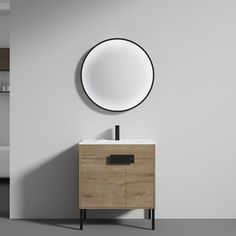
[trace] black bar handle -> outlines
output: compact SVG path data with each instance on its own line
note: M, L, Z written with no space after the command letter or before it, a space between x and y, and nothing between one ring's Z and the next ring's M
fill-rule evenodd
M134 155L126 154L113 154L107 157L107 164L122 164L127 165L133 163L134 163Z

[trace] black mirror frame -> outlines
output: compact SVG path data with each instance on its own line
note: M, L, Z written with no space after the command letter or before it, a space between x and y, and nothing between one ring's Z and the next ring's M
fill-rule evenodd
M94 104L104 110L111 112L123 112L128 111L135 108L145 101L148 96L150 93L153 87L155 74L153 63L150 57L143 47L142 47L138 44L135 42L125 38L110 38L105 40L104 40L100 42L95 45L88 51L83 59L80 72L80 78L82 86L84 92L93 104ZM99 105L94 101L92 100L86 91L83 84L82 72L84 63L87 57L92 50L101 44L108 41L112 41L110 40L124 40L132 43L139 47L147 56L151 64L152 70L152 83L148 92L144 98L139 103L134 106L127 109L121 110L113 110L105 108Z

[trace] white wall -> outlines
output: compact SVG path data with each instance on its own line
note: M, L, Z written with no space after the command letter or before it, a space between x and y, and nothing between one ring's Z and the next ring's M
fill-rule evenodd
M0 94L0 146L8 146L9 144L9 120L10 122L9 113L9 94ZM8 12L0 10L0 48L9 48L10 40L10 17ZM4 83L2 84L7 85L9 84L9 72L4 71L0 71L0 83Z
M141 0L135 1L129 0L113 1L99 0L76 1L70 0L11 0L11 48L12 52L11 95L11 218L69 218L78 216L77 202L78 164L76 145L80 139L105 137L116 124L121 125L121 138L153 138L158 144L157 167L157 217L162 218L236 218L235 202L236 160L236 114L235 105L236 97L235 88L236 34L235 29L236 13L236 3L232 0L204 0L200 1L190 0ZM121 114L111 114L97 109L83 96L78 80L79 62L86 51L98 42L111 37L124 37L135 41L145 48L153 60L156 72L156 78L153 90L147 100L137 108ZM113 217L143 217L141 210L128 212L110 213Z

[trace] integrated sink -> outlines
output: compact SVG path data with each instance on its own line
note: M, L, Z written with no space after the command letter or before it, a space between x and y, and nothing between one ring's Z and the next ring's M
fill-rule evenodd
M132 145L136 144L141 145L154 144L155 146L155 142L153 140L149 139L121 139L120 141L120 127L121 126L117 125L115 127L115 140L111 139L84 139L80 141L80 144L89 145L105 145L122 144Z
M143 144L154 144L156 143L152 140L148 139L127 139L117 140L101 139L85 139L81 141L80 144L89 144L93 145L104 144L127 144L131 145L136 144L142 145Z

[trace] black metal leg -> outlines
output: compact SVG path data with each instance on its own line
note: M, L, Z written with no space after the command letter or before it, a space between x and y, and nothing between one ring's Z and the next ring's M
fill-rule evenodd
M151 219L151 209L148 209L148 219Z
M80 230L83 230L83 209L80 209Z
M151 210L152 214L152 230L156 229L155 228L155 209L153 209Z
M87 219L87 212L85 208L84 211L84 219Z

